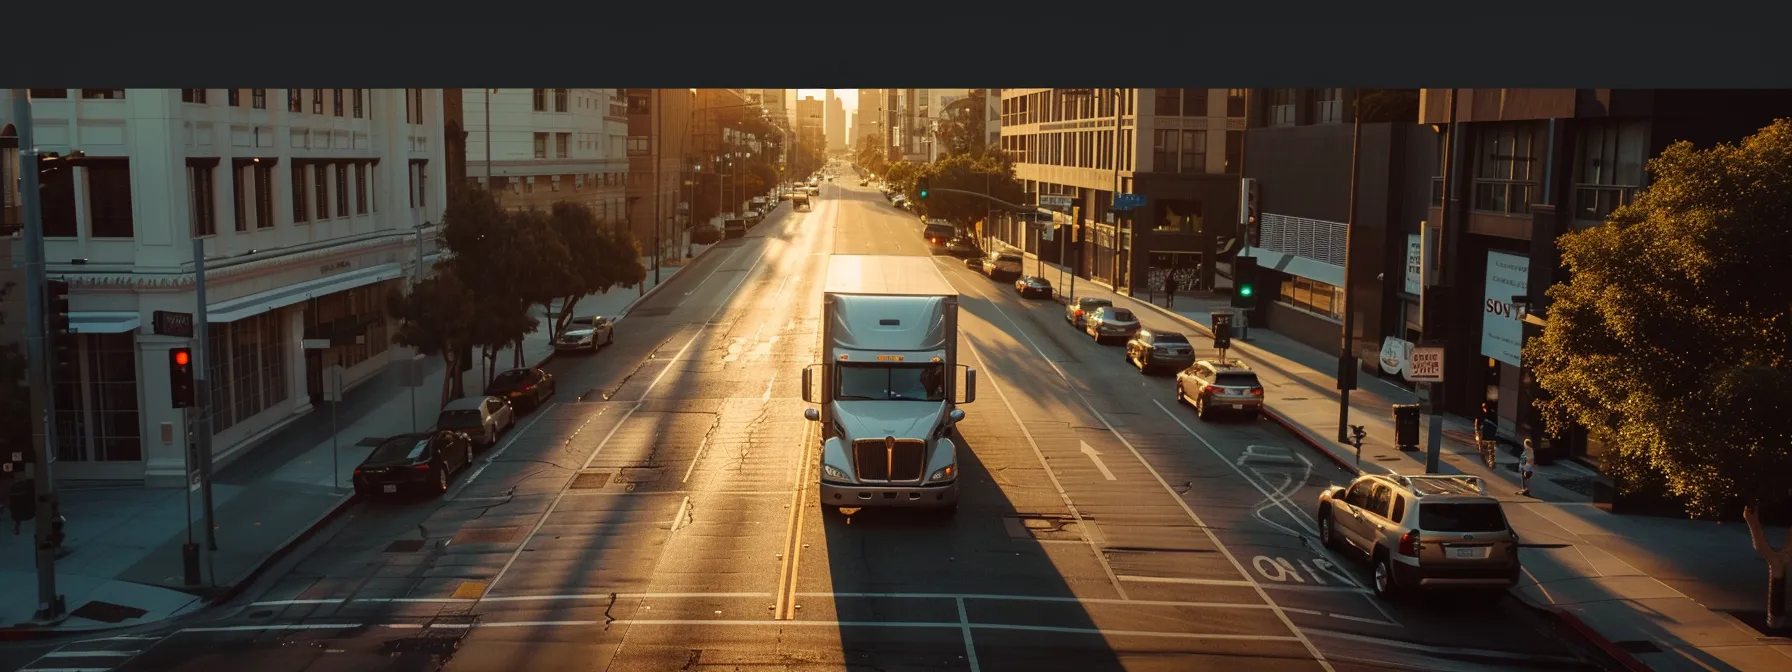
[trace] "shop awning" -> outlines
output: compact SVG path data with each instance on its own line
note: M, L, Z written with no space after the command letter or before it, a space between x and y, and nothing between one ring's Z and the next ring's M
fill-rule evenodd
M1262 248L1251 248L1247 256L1258 258L1258 267L1271 269L1284 273L1306 278L1338 287L1344 287L1344 271L1343 267L1304 257L1266 250Z
M140 314L136 312L69 312L70 331L77 333L128 333L135 330L141 325Z
M312 299L403 276L404 272L399 263L389 263L360 270L278 288L252 295L208 305L207 323L227 323Z

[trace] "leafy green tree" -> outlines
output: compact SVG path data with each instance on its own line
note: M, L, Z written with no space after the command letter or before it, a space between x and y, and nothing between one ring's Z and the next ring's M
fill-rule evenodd
M954 101L943 110L933 132L936 141L947 155L982 155L986 144L985 100L982 93L976 93L971 96Z
M1629 205L1615 211L1603 226L1565 235L1558 241L1570 280L1549 288L1548 327L1524 349L1547 398L1539 403L1553 431L1579 422L1609 444L1603 467L1629 484L1656 484L1686 502L1693 513L1711 514L1741 504L1755 550L1768 564L1771 590L1783 590L1792 541L1773 549L1761 524L1761 514L1792 499L1792 278L1774 271L1792 258L1792 121L1781 120L1739 143L1702 150L1681 141L1648 163L1654 182ZM1784 623L1785 614L1769 613L1770 623Z
M922 176L923 166L908 161L900 161L890 165L884 176L884 180L891 189L908 196L912 200L916 199L913 191L917 179Z
M919 204L927 217L945 219L962 228L967 228L984 217L993 209L1000 210L1002 206L978 196L941 190L954 190L988 195L1005 203L1017 203L1022 197L1024 188L1000 163L992 159L977 159L967 154L958 154L928 164L920 172L929 179L932 192L927 199L918 199L912 183L905 192Z
M646 272L641 263L640 250L630 234L616 232L600 225L590 209L580 204L561 202L553 206L549 220L560 241L561 247L568 252L568 273L563 283L552 288L553 296L541 304L550 309L556 298L561 307L550 329L550 337L556 337L562 333L574 315L578 301L585 296L605 293L615 286L632 287L644 280Z
M421 355L442 357L445 371L439 404L444 405L463 394L461 370L463 350L472 346L475 311L467 308L474 300L471 293L455 274L442 271L440 263L436 271L406 291L395 290L388 304L388 313L400 322L392 338L395 343L417 349Z

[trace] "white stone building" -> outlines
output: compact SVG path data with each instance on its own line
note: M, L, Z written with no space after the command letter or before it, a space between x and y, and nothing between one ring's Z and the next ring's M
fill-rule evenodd
M534 207L545 210L559 200L587 204L602 222L620 227L627 220L626 185L628 180L626 99L621 89L587 88L583 89L464 89L461 97L467 142L466 172L474 186L484 186L489 175L505 207L512 210Z
M313 410L325 366L346 366L345 384L353 385L384 369L393 325L385 310L388 293L401 285L420 253L418 223L439 221L446 193L440 89L80 89L33 91L36 148L44 151L85 153L68 167L43 173L47 272L70 282L71 321L78 340L73 375L55 381L58 479L180 484L185 466L178 433L183 414L170 403L168 350L191 341L152 333L154 311L195 312L192 238L204 240L210 335L208 347L217 462L224 463ZM0 91L0 135L13 136L12 101ZM300 340L335 335L342 346L306 352ZM16 153L8 149L5 189L15 189Z

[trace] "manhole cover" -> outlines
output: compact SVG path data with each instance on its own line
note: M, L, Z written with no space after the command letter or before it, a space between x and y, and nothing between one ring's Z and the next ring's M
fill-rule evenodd
M385 552L392 553L407 553L416 552L422 549L425 542L420 539L408 539L406 540L397 540L392 542L386 547Z
M452 537L450 544L485 543L505 543L511 541L521 528L514 527L470 528L461 530Z
M95 600L89 602L71 612L71 616L109 623L118 623L126 620L138 618L146 614L146 610L133 607Z
M569 487L573 489L596 489L601 488L608 484L613 474L609 472L596 472L582 472L576 475Z
M1651 641L1643 640L1628 640L1624 641L1613 642L1615 645L1624 650L1631 653L1658 653L1663 650Z

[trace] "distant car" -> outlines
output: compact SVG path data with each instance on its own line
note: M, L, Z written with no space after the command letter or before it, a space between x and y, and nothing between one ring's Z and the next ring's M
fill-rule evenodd
M601 346L610 344L613 339L613 324L607 317L593 315L573 317L553 346L558 351L595 351Z
M1053 287L1045 278L1037 276L1022 276L1015 281L1015 287L1017 292L1021 297L1026 298L1038 296L1046 298L1053 296Z
M1501 501L1486 494L1483 482L1478 477L1455 475L1416 475L1373 474L1360 476L1346 486L1329 487L1318 496L1317 521L1321 543L1331 548L1358 550L1372 562L1372 588L1379 598L1391 599L1406 591L1441 588L1499 589L1500 594L1517 584L1522 574L1518 537L1503 512Z
M797 194L792 197L793 205L793 210L799 212L805 212L812 211L812 203L809 195L805 194Z
M494 446L503 433L515 426L515 411L508 401L495 396L467 397L454 400L445 405L436 422L436 428L465 433L475 444L486 447Z
M1079 330L1084 328L1086 315L1101 307L1114 305L1110 300L1099 298L1079 297L1066 305L1066 320Z
M386 439L371 452L353 472L351 480L356 494L364 497L414 492L431 492L439 494L447 491L453 475L469 466L473 458L473 443L466 434L446 430L402 435Z
M1156 369L1184 370L1194 362L1194 347L1182 333L1143 329L1126 343L1126 353L1128 360L1137 366L1141 373L1147 374Z
M518 368L499 373L485 391L486 396L496 396L506 399L521 412L529 412L539 407L541 403L558 391L553 375L538 368Z
M1261 417L1265 394L1265 389L1255 373L1241 362L1234 360L1199 360L1177 375L1176 400L1192 404L1196 410L1197 417L1204 421L1211 419L1214 413L1223 410L1246 413L1253 419Z
M1109 305L1099 308L1085 318L1085 331L1098 344L1107 339L1118 338L1125 340L1129 339L1140 330L1140 323L1131 311Z
M958 235L947 244L947 251L950 255L960 257L967 257L974 261L981 261L976 258L981 257L981 251L976 242L968 236Z
M1021 255L1012 253L991 253L983 259L983 273L993 279L998 279L1008 277L1018 277L1022 272L1023 259Z

